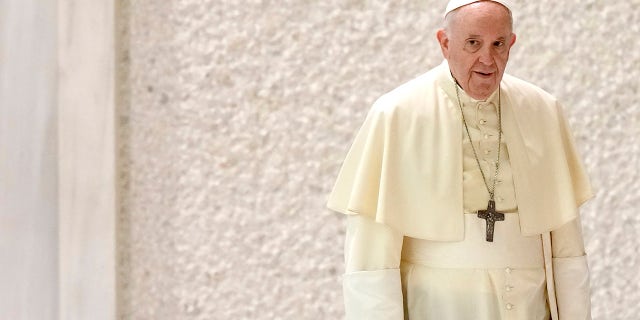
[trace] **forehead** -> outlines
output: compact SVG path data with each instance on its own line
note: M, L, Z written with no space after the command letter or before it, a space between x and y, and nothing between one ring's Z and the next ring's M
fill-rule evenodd
M466 33L471 33L479 35L498 35L505 36L511 33L512 29L512 20L510 11L502 5L492 1L480 1L462 7L450 13L447 19L450 19L449 24L454 30Z

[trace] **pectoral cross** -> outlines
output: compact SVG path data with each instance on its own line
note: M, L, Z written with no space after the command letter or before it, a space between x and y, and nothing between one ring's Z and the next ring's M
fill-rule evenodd
M486 241L493 242L494 229L496 221L504 221L506 216L502 213L496 211L495 204L495 200L489 200L488 205L486 210L480 210L477 212L478 218L485 219L486 221Z

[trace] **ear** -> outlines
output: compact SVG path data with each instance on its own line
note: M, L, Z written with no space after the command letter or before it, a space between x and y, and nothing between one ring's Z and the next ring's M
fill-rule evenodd
M516 34L514 33L511 34L512 38L511 36L511 41L509 45L509 49L510 48L515 44L516 40Z
M445 30L441 29L437 31L436 36L441 48L442 53L445 59L448 59L449 44L449 40Z

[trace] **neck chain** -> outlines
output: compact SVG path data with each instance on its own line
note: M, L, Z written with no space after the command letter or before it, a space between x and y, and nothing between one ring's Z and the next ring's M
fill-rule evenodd
M501 100L500 87L498 87L498 108L497 106L498 115L499 133L497 149L497 157L495 165L495 172L492 187L490 188L477 155L467 124L459 95L459 86L456 81L456 93L459 107L461 111L463 123L470 141L471 146L477 163L483 178L483 181L490 197L486 210L479 210L477 213L478 218L486 220L486 241L493 242L495 226L495 221L504 221L505 217L504 213L497 212L494 199L496 183L499 170L500 158L500 144L502 136L501 115Z
M498 107L497 105L499 132L497 150L497 157L495 165L495 170L494 177L491 188L490 188L476 152L472 138L465 118L463 109L459 94L459 86L456 80L456 94L459 106L461 111L463 123L467 134L468 135L474 156L477 163L480 171L483 178L483 181L488 192L490 197L490 200L493 201L495 196L495 190L497 178L499 172L500 156L500 146L502 134L501 117L501 101L500 86L498 89Z

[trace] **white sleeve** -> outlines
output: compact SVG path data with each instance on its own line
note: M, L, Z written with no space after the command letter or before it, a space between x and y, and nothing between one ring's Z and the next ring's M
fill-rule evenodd
M591 320L591 314L589 273L587 257L584 251L584 245L582 235L580 221L578 217L577 219L556 230L551 232L553 256L553 264L555 288L558 308L559 320Z
M343 288L346 316L346 320L400 320L404 319L403 300L399 267L400 263L403 236L384 224L377 223L369 218L357 215L347 217L347 232L345 244L345 274L343 280Z

